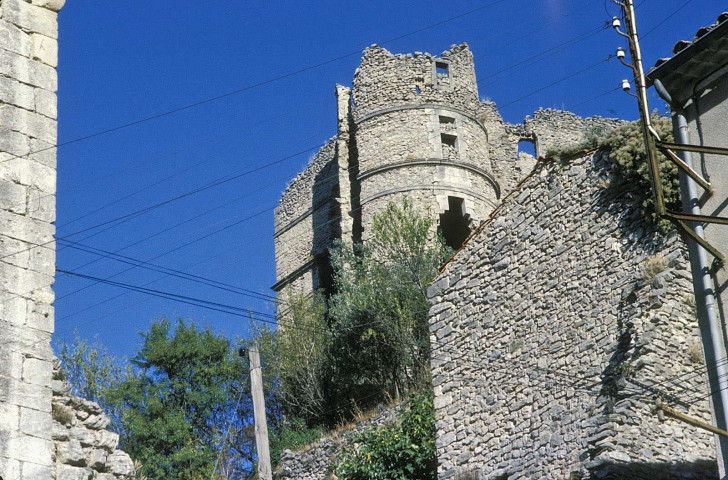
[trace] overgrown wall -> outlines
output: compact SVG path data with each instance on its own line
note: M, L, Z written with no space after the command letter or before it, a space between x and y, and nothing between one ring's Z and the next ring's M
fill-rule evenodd
M367 429L379 427L395 422L401 406L388 407L372 418L359 422L352 427L324 437L317 442L307 446L299 451L286 450L281 454L280 463L274 478L278 480L329 480L334 478L333 473L334 464L338 459L342 450L353 445L353 438Z
M433 381L435 396L439 477L504 479L629 478L716 478L715 447L710 434L672 419L659 423L654 409L654 388L683 402L666 396L663 400L696 418L710 422L708 394L685 246L675 234L663 236L644 225L641 211L630 201L631 191L613 177L611 161L599 153L564 163L540 163L531 176L506 200L487 225L449 263L429 291Z
M65 0L1 0L0 5L0 477L7 480L50 479L53 475L51 424L51 381L53 356L50 341L54 326L52 285L55 271L55 248L54 237L56 173L56 105L58 45L57 14Z

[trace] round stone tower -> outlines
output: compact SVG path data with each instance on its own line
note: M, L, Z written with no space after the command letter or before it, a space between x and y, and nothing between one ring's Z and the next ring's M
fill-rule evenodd
M421 212L428 212L436 221L448 244L457 249L472 229L493 210L500 195L498 183L491 172L487 132L477 117L479 101L472 54L466 44L452 47L439 57L420 53L395 55L380 47L374 46L365 50L361 64L354 77L351 108L353 146L357 159L357 192L352 191L352 206L360 210L361 237L366 242L373 216L391 202L400 203L406 198Z

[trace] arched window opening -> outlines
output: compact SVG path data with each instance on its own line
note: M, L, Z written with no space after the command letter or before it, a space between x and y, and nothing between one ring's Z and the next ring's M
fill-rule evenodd
M448 196L448 208L444 213L440 215L440 224L438 229L445 241L447 245L455 250L459 249L470 234L470 220L469 215L465 212L464 201L462 198Z

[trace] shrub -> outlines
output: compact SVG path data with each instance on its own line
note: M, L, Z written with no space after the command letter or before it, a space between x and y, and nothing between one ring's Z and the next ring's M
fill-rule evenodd
M380 480L435 479L437 463L435 444L435 423L432 393L422 393L414 396L408 402L408 409L400 414L398 423L368 430L354 438L354 446L344 450L335 468L336 475L342 480L367 480L375 478Z

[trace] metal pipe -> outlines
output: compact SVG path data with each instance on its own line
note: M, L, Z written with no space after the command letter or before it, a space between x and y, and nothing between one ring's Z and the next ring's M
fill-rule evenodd
M710 382L710 389L714 392L711 396L716 424L720 428L726 430L728 417L728 369L722 333L718 318L712 279L705 249L692 239L688 239L694 290L699 319L703 318L710 340L703 343L712 350L712 355L706 350L706 365ZM688 124L682 107L674 104L671 96L660 80L656 79L653 83L658 94L668 103L675 114L677 135L676 142L682 144L690 144ZM701 213L695 181L681 171L680 182L683 210L697 215ZM725 463L728 459L728 439L715 435L718 446L718 462L721 480L727 478L727 468ZM688 151L678 152L686 164L692 168L692 154ZM705 239L703 227L700 223L693 223L694 234ZM709 361L710 355L715 366L715 370L712 376Z

